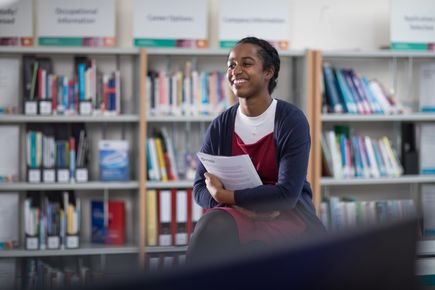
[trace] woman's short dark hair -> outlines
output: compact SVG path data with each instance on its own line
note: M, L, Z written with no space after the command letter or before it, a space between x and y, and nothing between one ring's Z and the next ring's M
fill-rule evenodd
M244 44L252 44L256 45L260 48L258 52L259 57L263 60L263 69L268 69L271 67L273 68L274 74L269 83L268 88L269 94L273 94L272 93L276 86L280 68L280 59L279 55L277 51L270 43L265 40L254 37L247 37L238 41L235 45Z

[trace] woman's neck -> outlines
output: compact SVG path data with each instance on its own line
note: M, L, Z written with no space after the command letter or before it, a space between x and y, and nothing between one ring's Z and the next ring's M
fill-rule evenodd
M247 116L250 117L255 117L260 115L265 112L270 105L272 101L271 97L268 93L265 97L257 98L239 98L239 104L241 108L242 113Z

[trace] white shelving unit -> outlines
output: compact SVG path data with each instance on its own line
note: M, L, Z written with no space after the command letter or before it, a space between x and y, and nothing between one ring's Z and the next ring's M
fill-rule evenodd
M418 66L428 61L435 61L435 54L431 52L421 52L381 50L377 51L322 51L323 61L330 63L332 67L348 68L353 67L356 72L364 75L369 79L375 78L389 85L395 93L395 96L411 105L416 109L415 105L418 101L418 84L417 80ZM331 195L346 196L347 191L351 198L354 192L358 195L357 199L365 200L365 198L383 199L394 198L412 198L418 211L421 207L420 185L435 183L435 175L416 175L405 175L398 177L363 179L365 178L354 178L338 179L330 177L321 177L320 182L323 194ZM345 125L355 129L359 135L368 135L377 132L393 137L392 144L394 148L400 145L400 123L405 122L417 123L435 122L435 114L418 112L393 115L362 115L340 114L321 114L320 120L322 128L330 130L335 125ZM435 240L423 240L418 242L418 249L417 254L423 256L435 256Z
M0 183L0 195L5 192L19 192L21 196L21 203L27 191L39 191L43 192L58 191L74 191L82 202L80 242L78 249L39 250L26 250L24 246L23 211L20 203L20 219L19 226L20 245L19 249L4 250L0 251L0 258L16 258L19 266L26 258L50 257L101 256L99 263L102 269L106 267L106 255L110 255L111 259L118 259L118 257L134 257L139 261L144 252L143 243L145 227L144 220L140 218L140 214L144 209L144 204L141 205L140 176L144 174L144 169L139 166L139 158L140 146L132 142L133 138L141 139L140 127L143 122L141 117L139 87L136 76L140 70L139 53L139 48L108 48L72 47L0 47L0 57L5 58L11 57L20 59L27 54L52 59L54 72L67 75L73 73L74 56L84 56L97 59L98 69L103 72L111 72L118 68L121 72L122 115L46 115L0 114L0 125L18 125L21 137L20 145L24 148L23 136L29 125L36 127L41 123L50 125L84 123L91 141L91 158L90 162L94 169L98 167L98 141L104 138L113 139L130 139L131 154L135 157L130 159L132 172L130 174L132 180L124 182L104 182L93 180L83 183L34 183L22 182L25 178L24 169L25 155L20 157L20 173L21 181L14 183ZM126 243L122 245L96 244L91 243L90 201L95 199L107 201L113 198L125 201L125 236ZM96 178L96 173L89 168L90 178ZM19 89L16 97L23 99L19 95L23 89ZM24 274L18 271L18 276ZM20 79L20 88L23 84Z

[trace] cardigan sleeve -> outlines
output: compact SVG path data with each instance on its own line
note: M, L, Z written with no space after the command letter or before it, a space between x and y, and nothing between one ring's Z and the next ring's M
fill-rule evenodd
M274 185L263 185L253 188L235 191L235 201L237 205L252 210L259 211L282 210L294 208L301 197L306 178L310 147L309 125L305 117L301 111L297 111L293 116L283 118L286 120L276 123L276 129L280 132L275 132L277 140L278 160L278 182Z
M213 198L206 187L204 175L206 171L205 167L202 164L196 156L197 160L197 167L196 172L193 189L193 193L195 200L201 207L206 208L212 208L218 205L218 204ZM204 137L204 141L200 151L209 154L215 154L213 147L214 144L213 139L217 137L217 122L214 121L208 128L206 133Z

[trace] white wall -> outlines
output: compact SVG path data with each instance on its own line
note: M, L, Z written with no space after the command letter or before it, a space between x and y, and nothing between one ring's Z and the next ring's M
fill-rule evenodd
M380 48L382 46L389 46L389 16L390 0L290 0L289 16L291 25L289 38L291 48L340 49L362 49L367 50ZM117 31L119 47L132 47L132 34L133 0L117 0ZM219 0L203 0L209 2L209 32L210 48L218 48L218 22ZM268 1L266 0L252 0L253 6L258 1Z

